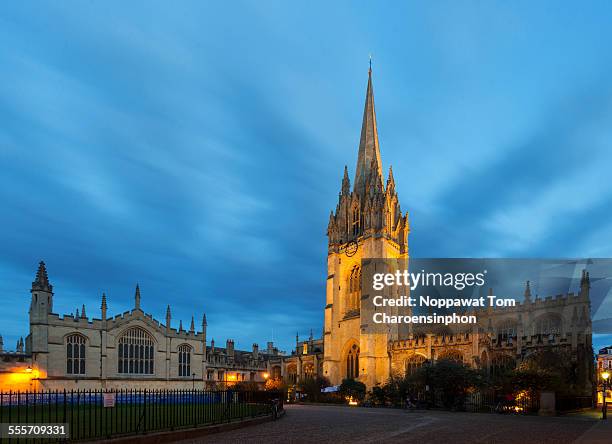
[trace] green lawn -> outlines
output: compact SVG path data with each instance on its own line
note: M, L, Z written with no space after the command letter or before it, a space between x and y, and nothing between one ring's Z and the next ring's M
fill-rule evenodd
M169 430L221 423L267 414L270 410L269 405L242 402L166 404L162 403L132 404L119 404L111 408L103 408L100 403L84 404L71 406L62 404L19 406L4 406L0 408L0 423L68 423L70 427L70 437L75 440L107 437L147 432Z

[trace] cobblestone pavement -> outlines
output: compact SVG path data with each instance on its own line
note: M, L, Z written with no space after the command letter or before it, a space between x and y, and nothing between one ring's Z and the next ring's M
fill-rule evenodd
M551 417L421 411L417 412L391 409L355 408L339 406L305 405L289 405L283 418L276 421L207 436L197 440L183 441L182 444L201 443L354 443L400 442L413 443L548 443L572 443L578 439L584 443L612 442L612 431L606 423L603 436L598 421L589 418ZM605 437L604 441L595 440L595 435Z

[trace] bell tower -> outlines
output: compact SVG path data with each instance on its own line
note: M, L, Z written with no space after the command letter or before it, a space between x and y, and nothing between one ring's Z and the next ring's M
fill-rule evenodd
M390 330L383 334L368 333L368 324L373 321L363 316L362 301L368 297L367 291L362 292L362 259L405 259L409 256L407 239L409 231L408 213L402 214L391 167L385 185L378 138L372 79L372 71L370 66L355 175L352 190L349 178L348 168L345 166L338 203L335 210L331 212L327 231L328 239L328 267L324 329L324 375L329 378L332 384L340 384L343 379L355 379L365 383L369 388L379 382L384 382L389 376L390 365L387 350L388 341L397 338L397 330Z

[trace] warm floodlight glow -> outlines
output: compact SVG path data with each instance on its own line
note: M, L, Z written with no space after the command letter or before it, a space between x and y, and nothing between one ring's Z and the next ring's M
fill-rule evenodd
M603 372L605 373L601 373L603 374L601 375L604 380L608 380L609 376L610 378L610 373L608 372Z
M269 375L266 371L264 374L263 372L263 377L264 379L268 379L269 377Z

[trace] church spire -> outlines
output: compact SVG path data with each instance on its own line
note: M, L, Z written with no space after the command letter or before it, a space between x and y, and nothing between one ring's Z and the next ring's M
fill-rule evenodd
M359 195L364 195L368 179L371 175L383 182L382 165L380 154L377 130L376 117L372 81L372 71L370 66L368 74L368 80L361 132L358 155L357 166L354 183L354 189Z
M39 265L35 279L32 283L32 290L36 290L43 291L52 292L52 286L49 281L45 264L43 261L40 261Z

